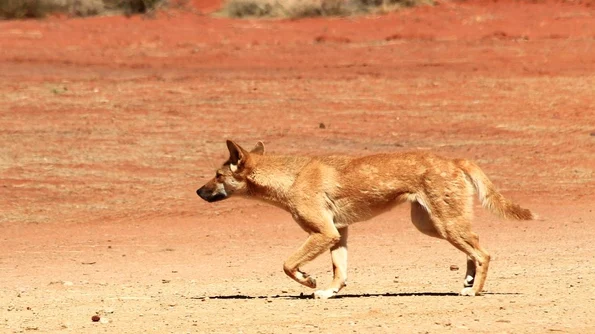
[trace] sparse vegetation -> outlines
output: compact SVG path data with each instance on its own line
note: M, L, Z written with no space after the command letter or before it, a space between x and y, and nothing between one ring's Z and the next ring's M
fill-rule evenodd
M14 18L18 19L27 18L33 18L44 17L47 13L51 12L64 11L65 8L58 3L63 1L39 0L0 0L0 18Z
M148 13L170 2L167 0L0 0L0 19L11 19L42 18L53 13L63 13L73 16L85 16L100 15L114 13L122 13L127 15L131 15L139 13Z
M152 11L160 6L167 4L169 2L166 0L103 0L104 3L107 9L117 11L123 11L126 15L130 15L138 13L147 13Z
M236 18L253 17L273 17L296 18L318 16L344 16L371 13L379 13L388 12L400 8L413 6L421 4L431 4L433 0L227 0L221 11L222 15Z
M434 0L227 0L219 13L224 16L239 18L249 17L290 18L295 18L321 16L345 16L370 13L379 13L388 12L399 8L414 6L420 4L431 4ZM62 13L72 16L87 16L113 14L123 14L127 15L151 13L157 8L167 5L183 6L189 0L0 0L0 19L13 19L42 18L54 13Z

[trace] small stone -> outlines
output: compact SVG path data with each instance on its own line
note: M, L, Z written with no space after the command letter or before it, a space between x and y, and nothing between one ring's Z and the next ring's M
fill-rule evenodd
M451 265L450 268L451 271L458 271L459 269L460 268L456 265Z
M321 122L320 124L319 122L319 128L321 129L325 129L326 127L326 125L325 124Z
M91 319L93 322L97 322L101 320L100 316L98 315L93 315Z

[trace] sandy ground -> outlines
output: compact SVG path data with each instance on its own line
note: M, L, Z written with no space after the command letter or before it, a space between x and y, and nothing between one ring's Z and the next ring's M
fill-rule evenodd
M214 18L209 15L218 2L195 1L195 11L159 13L155 19L114 17L78 19L52 18L40 21L0 22L0 327L1 332L200 333L443 333L584 333L595 332L595 257L595 212L595 8L588 3L452 2L366 18L253 21ZM211 205L199 199L194 191L213 175L214 167L226 159L227 137L249 146L263 139L270 153L351 153L422 150L477 160L505 195L540 214L540 220L528 222L500 221L477 206L474 228L493 257L484 297L460 298L465 256L445 242L420 235L409 221L407 204L374 220L351 227L349 285L336 300L310 300L311 292L283 275L282 263L306 237L288 214L262 203L232 199ZM306 267L323 285L331 280L330 256L323 256ZM100 314L101 322L91 322L93 314Z

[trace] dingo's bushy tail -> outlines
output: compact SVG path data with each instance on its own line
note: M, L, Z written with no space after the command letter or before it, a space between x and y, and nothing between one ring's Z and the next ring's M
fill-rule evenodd
M503 218L517 220L530 220L535 219L535 215L530 210L523 208L507 199L503 195L498 192L493 184L484 172L473 162L465 160L459 160L458 165L472 181L480 199L482 206L491 212Z

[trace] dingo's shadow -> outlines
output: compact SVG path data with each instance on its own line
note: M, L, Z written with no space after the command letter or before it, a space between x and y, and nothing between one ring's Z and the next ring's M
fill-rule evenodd
M461 296L457 293L453 292L413 292L393 293L387 292L389 293L374 293L352 294L342 294L332 297L332 299L355 298L386 297L406 297L419 296L442 297ZM287 294L283 295L259 296L254 296L238 294L234 295L219 295L207 296L187 297L190 299L206 300L207 299L230 299L234 300L249 299L284 299L288 300L297 299L313 299L313 294L305 294L301 293L300 295L291 295ZM483 295L523 295L520 293L506 293L484 292Z

